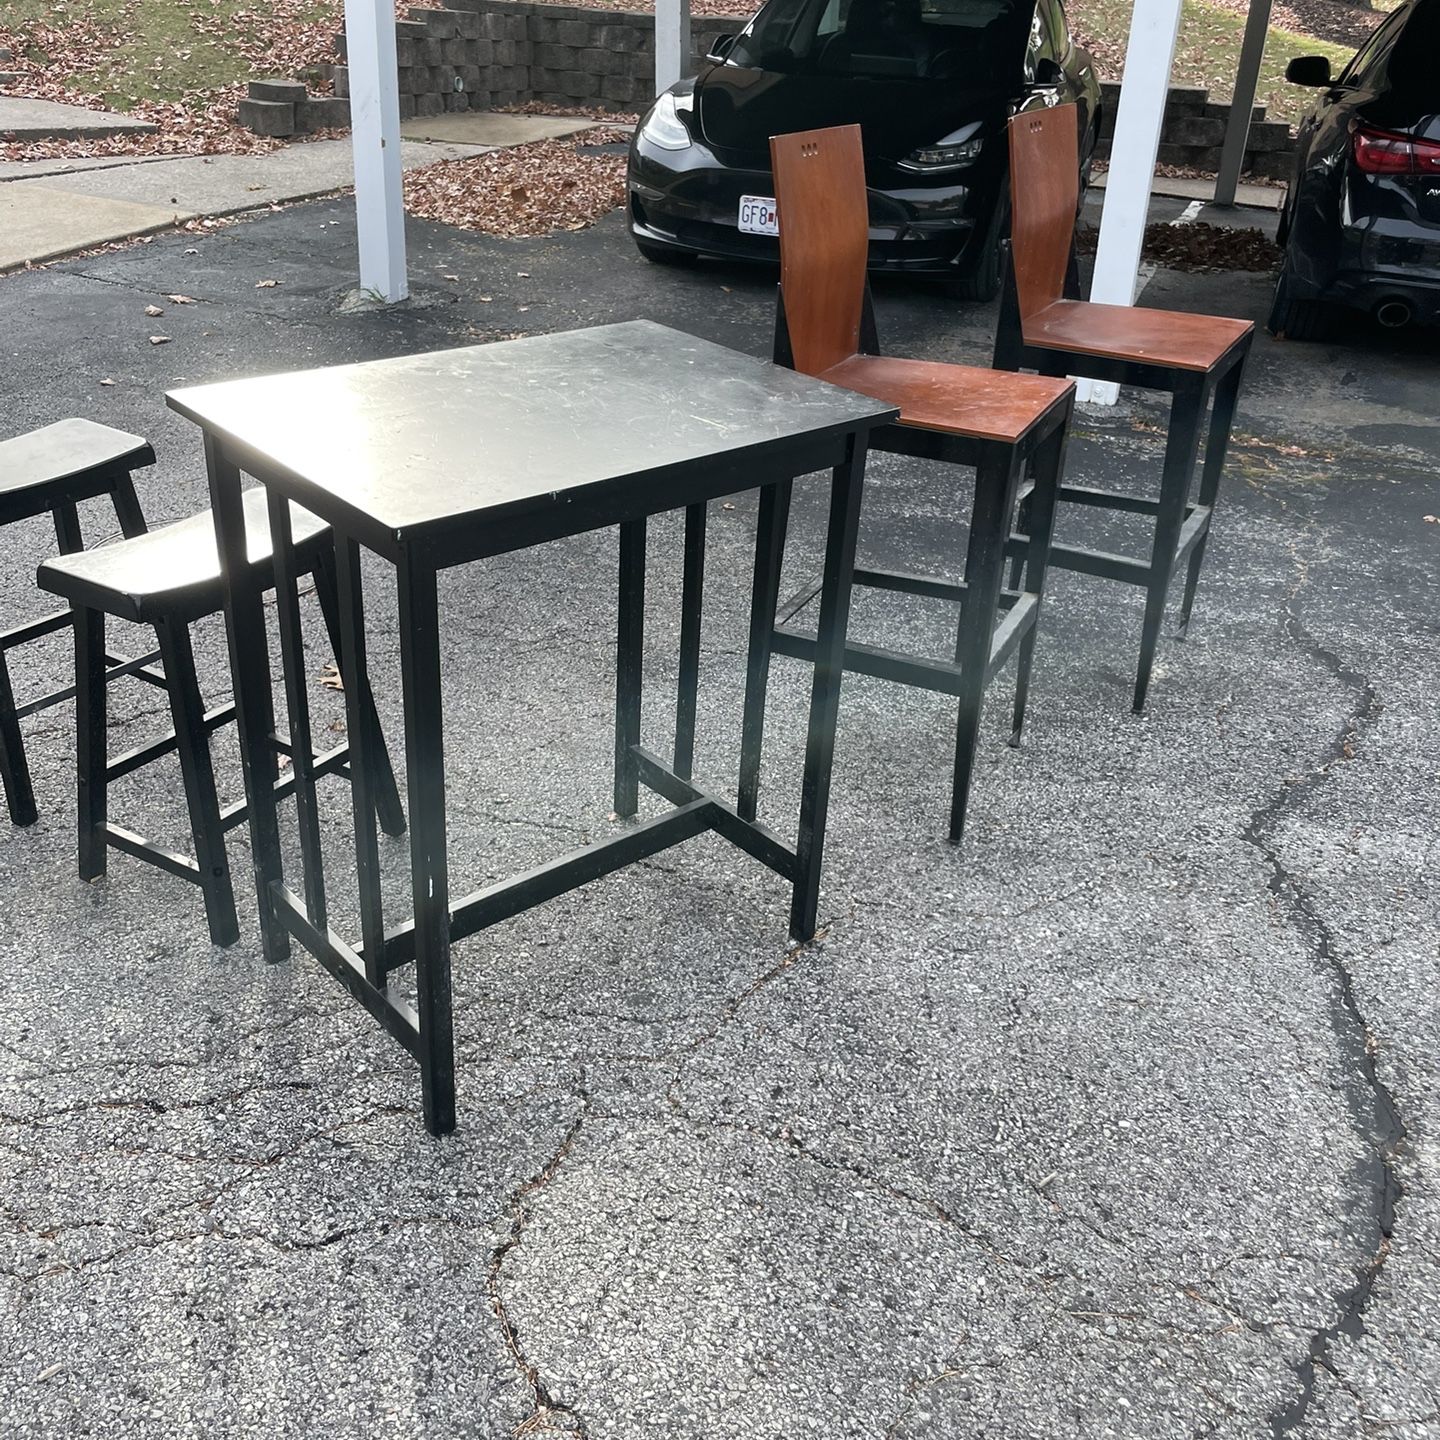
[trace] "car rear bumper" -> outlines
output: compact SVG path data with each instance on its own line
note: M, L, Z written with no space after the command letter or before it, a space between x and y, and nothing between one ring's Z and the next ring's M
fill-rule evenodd
M638 138L631 156L627 189L629 223L634 238L652 245L715 257L774 263L779 259L778 239L742 233L737 223L741 195L773 195L773 178L768 170L723 164L705 147L696 143L684 151L654 151ZM966 272L973 259L977 214L986 213L974 184L901 191L869 190L871 268L952 279Z

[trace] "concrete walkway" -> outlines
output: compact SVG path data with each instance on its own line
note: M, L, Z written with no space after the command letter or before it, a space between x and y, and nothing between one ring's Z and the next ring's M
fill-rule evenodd
M296 144L265 154L34 161L0 163L0 272L41 263L98 246L163 230L196 218L226 216L337 192L353 184L350 141L338 139ZM595 122L567 117L479 114L413 122L403 127L402 164L406 170L591 128Z
M157 125L125 114L21 96L0 95L0 138L24 141L47 139L91 139L123 133L137 134L156 131Z

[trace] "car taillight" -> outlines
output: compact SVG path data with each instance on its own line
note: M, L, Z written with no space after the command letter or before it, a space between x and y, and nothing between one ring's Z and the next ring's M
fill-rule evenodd
M1440 173L1440 143L1422 140L1356 125L1353 134L1353 152L1356 165L1363 172L1370 174L1413 174Z

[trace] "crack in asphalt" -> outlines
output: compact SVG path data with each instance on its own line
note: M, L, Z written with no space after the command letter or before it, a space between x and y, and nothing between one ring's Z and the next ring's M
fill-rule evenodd
M549 1186L568 1158L591 1112L591 1095L583 1086L579 1091L580 1109L554 1152L536 1172L512 1193L508 1206L511 1222L507 1238L493 1248L486 1281L487 1295L505 1345L531 1396L532 1411L511 1432L517 1438L549 1433L569 1434L583 1440L589 1433L582 1417L570 1405L555 1398L536 1364L523 1347L521 1333L505 1301L500 1282L501 1271L508 1254L520 1244L531 1215L529 1197Z
M1339 1380L1331 1349L1342 1336L1354 1340L1364 1334L1364 1314L1389 1255L1398 1204L1404 1191L1395 1160L1408 1135L1393 1094L1379 1074L1376 1059L1379 1044L1357 996L1354 978L1316 901L1282 859L1274 833L1280 822L1339 764L1354 760L1361 736L1383 710L1374 682L1348 665L1310 633L1295 611L1295 601L1308 582L1308 566L1300 552L1301 537L1290 544L1298 576L1286 599L1283 630L1296 649L1351 692L1354 702L1335 736L1309 771L1285 782L1265 804L1253 811L1242 835L1258 851L1270 873L1267 889L1308 944L1318 965L1333 975L1332 1024L1341 1051L1353 1073L1346 1092L1352 1116L1373 1155L1364 1170L1376 1242L1366 1262L1357 1270L1355 1284L1338 1296L1339 1318L1312 1334L1307 1354L1296 1369L1300 1393L1269 1416L1273 1440L1285 1440L1304 1423L1315 1398L1319 1370Z

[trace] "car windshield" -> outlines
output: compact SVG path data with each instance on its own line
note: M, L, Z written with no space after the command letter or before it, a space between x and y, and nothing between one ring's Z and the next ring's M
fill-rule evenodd
M791 73L879 78L952 78L962 74L982 84L1007 84L1019 74L1034 8L1034 0L771 0L736 42L727 59L743 67Z

